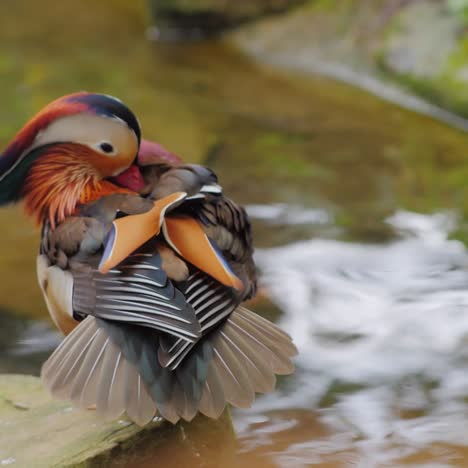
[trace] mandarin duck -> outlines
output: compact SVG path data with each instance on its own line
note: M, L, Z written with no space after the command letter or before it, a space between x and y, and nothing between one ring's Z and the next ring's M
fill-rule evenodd
M274 324L240 305L256 293L256 278L250 224L244 209L225 197L214 173L201 166L187 164L157 144L142 140L138 119L120 100L106 95L81 92L62 97L48 105L23 127L0 157L0 204L22 200L27 214L43 228L37 264L38 281L53 322L66 336L42 367L41 378L54 398L67 399L80 409L93 408L105 418L115 419L124 413L138 425L145 425L157 415L173 423L181 419L190 420L199 412L218 419L227 403L242 408L251 406L256 392L265 393L274 389L276 374L289 374L294 370L290 358L297 353L291 338Z

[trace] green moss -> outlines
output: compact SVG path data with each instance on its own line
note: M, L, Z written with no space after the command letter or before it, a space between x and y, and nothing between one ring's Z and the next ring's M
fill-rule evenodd
M324 12L334 14L338 14L344 10L348 12L353 4L352 0L345 0L341 1L333 0L316 0L314 1L310 1L309 4L311 8L311 11L320 12Z
M15 466L44 468L57 467L91 468L113 466L145 466L150 461L157 460L160 466L180 466L181 461L189 466L198 462L201 454L203 460L212 460L217 467L223 461L233 457L235 446L235 438L229 412L225 412L219 420L212 420L202 416L198 417L191 423L180 423L174 426L160 421L141 428L124 419L111 422L105 422L98 418L94 411L72 410L68 403L52 401L37 377L12 375L0 375L0 437L2 441L0 448L0 460L15 459ZM46 424L47 431L43 431Z
M449 96L451 107L463 115L468 115L468 37L460 41L455 52L448 58L446 66L438 78L436 85L444 91Z
M449 9L460 18L460 20L464 22L464 23L468 23L468 1L466 0L446 0L446 3Z
M464 63L457 62L457 66L450 64L449 68L442 71L437 77L431 78L422 78L403 73L397 73L387 66L383 54L379 53L375 57L378 70L382 73L383 77L389 78L398 83L411 92L443 108L451 110L457 114L468 118L468 88L466 82L456 78L456 74ZM468 68L468 60L466 60L466 65Z

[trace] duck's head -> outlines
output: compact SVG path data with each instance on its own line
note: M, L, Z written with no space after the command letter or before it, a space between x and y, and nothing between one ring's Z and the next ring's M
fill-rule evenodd
M135 161L138 153L141 137L141 131L137 118L120 100L106 95L81 92L62 97L49 104L25 125L7 147L0 157L0 204L5 204L24 199L27 212L41 222L47 219L54 224L73 212L77 204L102 195L103 186L108 186L105 180L115 177L128 169Z

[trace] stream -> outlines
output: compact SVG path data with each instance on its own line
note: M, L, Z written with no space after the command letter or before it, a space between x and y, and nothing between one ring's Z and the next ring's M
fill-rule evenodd
M0 76L4 98L0 110L0 141L2 148L26 119L52 98L82 88L118 95L138 113L147 137L156 139L190 161L202 161L216 171L227 194L245 205L253 221L262 297L251 304L253 309L276 321L293 336L299 349L294 376L279 379L277 392L259 397L251 410L232 410L237 442L225 466L262 467L462 467L468 465L468 345L468 136L429 118L411 113L353 88L319 77L286 73L253 63L229 45L229 41L188 44L158 44L145 39L144 26L136 8L122 4L111 9L108 1L97 4L94 16L84 14L90 0L41 1L41 9L24 0L0 2ZM0 332L0 372L39 374L40 365L61 339L51 327L35 278L35 257L39 234L16 207L1 210L2 239L0 257L2 328ZM154 451L159 466L211 466L209 451L185 464L178 459L176 443ZM75 8L74 21L64 24L62 18L72 4ZM147 453L131 466L153 466Z

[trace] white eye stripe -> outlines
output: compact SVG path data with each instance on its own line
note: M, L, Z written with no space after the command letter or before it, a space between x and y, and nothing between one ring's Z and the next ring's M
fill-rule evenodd
M105 118L118 122L130 128L127 122L121 118L116 115L98 114Z
M33 142L29 147L25 149L12 166L0 176L0 181L7 177L18 166L25 156L35 149L49 144L70 143L80 144L88 147L102 155L112 158L118 155L128 157L128 159L133 159L138 150L138 138L134 131L121 119L82 112L58 118L37 133ZM113 152L107 153L102 150L99 145L104 142L109 143L113 146Z

